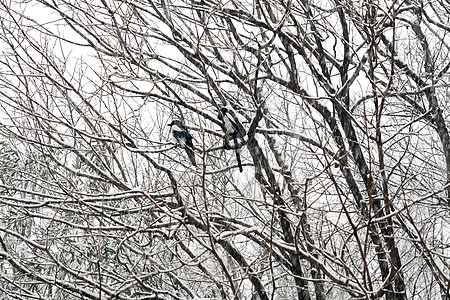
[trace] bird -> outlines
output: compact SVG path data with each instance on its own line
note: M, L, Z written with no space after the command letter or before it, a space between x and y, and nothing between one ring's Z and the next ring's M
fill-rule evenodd
M171 120L173 121L166 126L171 126L171 131L174 138L180 146L184 148L193 166L197 166L195 158L195 155L193 150L194 148L192 140L193 138L187 130L187 129L184 125L180 120Z
M244 172L243 171L238 145L238 136L242 139L244 138L243 137L239 129L238 122L238 121L234 115L230 113L230 112L226 107L222 107L219 112L218 117L219 119L223 121L224 126L226 130L226 134L233 138L235 151L239 169L240 172ZM226 139L226 147L230 147L228 145L228 141Z

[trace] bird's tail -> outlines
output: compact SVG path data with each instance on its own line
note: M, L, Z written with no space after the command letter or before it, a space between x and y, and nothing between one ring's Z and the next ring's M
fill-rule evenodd
M241 172L243 172L243 170L240 156L238 144L237 134L235 134L234 137L235 150L236 156L237 161L240 173Z
M194 154L193 150L188 147L185 148L185 149L188 156L193 166L197 166L195 158L195 154Z

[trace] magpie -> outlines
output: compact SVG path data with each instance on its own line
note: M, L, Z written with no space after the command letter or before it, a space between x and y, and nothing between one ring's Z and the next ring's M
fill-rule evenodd
M242 139L244 138L239 130L238 123L237 125L238 121L234 115L226 108L222 107L219 112L218 117L219 119L223 121L226 132L232 139L233 137L235 151L239 169L241 173L243 171L238 145L238 136ZM226 147L229 147L228 142L226 139Z
M184 148L193 166L197 166L195 158L195 155L193 150L194 148L192 140L193 138L187 130L187 129L180 120L173 120L170 124L166 125L171 127L172 134L174 138L180 146Z

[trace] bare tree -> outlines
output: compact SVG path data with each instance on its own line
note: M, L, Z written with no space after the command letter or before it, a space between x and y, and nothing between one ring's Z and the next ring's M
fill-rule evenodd
M1 1L0 137L0 165L3 171L0 184L0 294L2 298L32 299L278 299L448 299L450 295L450 217L450 138L448 130L450 46L449 5L446 1L296 1L88 1ZM171 137L169 124L179 124L176 142Z

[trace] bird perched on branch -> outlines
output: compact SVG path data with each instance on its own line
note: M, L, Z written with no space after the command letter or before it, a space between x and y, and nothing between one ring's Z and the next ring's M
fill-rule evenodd
M240 157L239 149L238 136L243 140L243 136L239 130L238 121L236 117L226 108L222 107L219 112L218 118L223 121L224 126L226 130L226 134L232 138L234 142L234 147L239 169L241 173L243 170L242 165ZM228 141L226 138L225 142L227 147L229 147Z
M193 139L189 132L188 133L187 129L181 121L177 120L173 120L170 124L166 125L171 127L172 134L174 138L180 146L184 148L193 166L194 166L198 165L196 164L195 155L193 150L194 148L192 140Z

